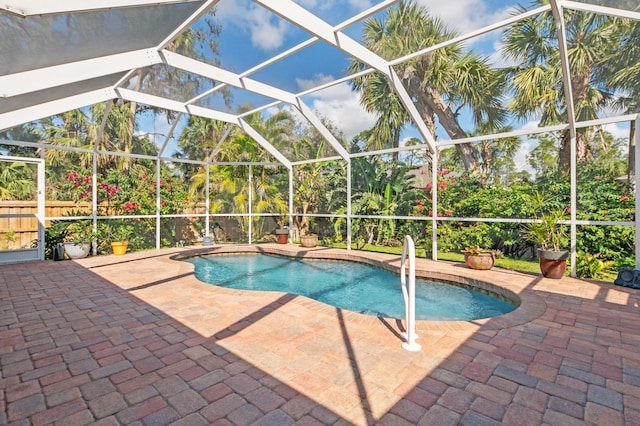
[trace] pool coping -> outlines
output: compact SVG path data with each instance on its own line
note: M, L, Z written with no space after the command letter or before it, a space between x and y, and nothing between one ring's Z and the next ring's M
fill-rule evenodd
M482 271L472 270L463 265L450 262L416 258L416 278L444 281L492 293L504 298L517 306L515 310L496 317L465 321L416 320L418 328L422 330L448 330L465 332L481 328L491 330L510 328L529 322L541 316L547 307L543 299L530 289L531 280L537 278L526 274L494 268L490 271ZM401 258L399 255L322 247L304 248L294 244L263 244L259 245L248 244L244 245L221 245L192 248L170 255L169 260L182 262L186 258L211 254L238 254L242 253L273 254L298 258L353 261L366 264L399 274ZM350 312L362 322L370 320L378 322L378 317ZM304 298L312 303L325 304L308 298ZM195 266L188 264L193 272ZM515 275L524 279L513 279ZM244 290L231 290L236 293ZM483 275L482 279L477 277Z

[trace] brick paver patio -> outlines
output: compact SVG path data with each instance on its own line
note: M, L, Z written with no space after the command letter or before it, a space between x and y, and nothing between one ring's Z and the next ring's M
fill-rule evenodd
M191 253L190 249L171 249L59 262L48 261L0 266L0 424L199 425L203 424L274 425L354 424L423 425L507 425L640 424L640 291L566 278L558 281L500 270L472 271L460 265L422 260L418 268L445 277L452 274L497 284L522 298L522 306L501 318L468 322L418 322L420 353L403 351L397 322L355 314L300 297L278 293L233 291L201 283L193 276L191 264L170 259L172 255ZM363 253L381 263L397 264L397 257ZM298 252L298 246L265 245L259 249ZM347 252L320 248L317 253L333 257Z

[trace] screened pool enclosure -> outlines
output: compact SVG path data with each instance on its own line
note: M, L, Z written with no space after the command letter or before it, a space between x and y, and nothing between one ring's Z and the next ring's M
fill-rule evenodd
M582 254L607 260L623 257L639 268L637 185L640 89L640 8L636 0L479 1L471 11L464 1L420 1L326 2L275 0L236 1L114 0L75 1L5 0L0 7L0 179L0 243L5 261L45 257L45 242L55 224L87 223L95 240L105 226L138 236L137 249L189 244L269 241L276 228L287 226L294 242L300 233L318 233L324 243L361 247L369 243L392 245L410 233L434 260L442 250L457 251L468 243L491 245L517 257L530 255L532 245L522 239L521 225L537 220L525 196L544 191L553 206L564 210L572 277Z

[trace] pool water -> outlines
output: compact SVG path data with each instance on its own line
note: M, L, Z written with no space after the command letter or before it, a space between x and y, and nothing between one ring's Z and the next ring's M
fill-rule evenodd
M236 289L284 292L308 297L335 307L364 314L396 319L404 319L405 313L399 275L370 266L354 262L298 259L280 256L243 254L239 255L214 255L190 258L185 260L195 265L195 276L201 281L223 287ZM486 294L453 285L416 280L416 319L431 320L470 320L493 317L515 310L514 305Z

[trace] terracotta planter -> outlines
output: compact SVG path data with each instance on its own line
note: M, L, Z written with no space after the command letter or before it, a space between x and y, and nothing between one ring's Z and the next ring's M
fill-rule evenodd
M287 229L276 229L275 232L277 239L278 244L287 244L289 235L289 230Z
M124 241L120 242L112 242L111 244L112 250L114 255L123 255L125 254L127 250L128 242Z
M486 253L468 254L464 254L465 263L469 268L477 270L489 270L493 267L495 260L495 255L492 253Z
M313 234L309 235L306 235L300 236L300 243L302 247L316 247L317 245L318 240L317 235Z
M544 250L538 248L538 253L540 269L542 274L545 278L560 279L565 275L566 267L566 260L568 257L569 252L564 250L560 251Z

